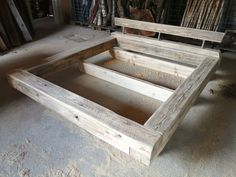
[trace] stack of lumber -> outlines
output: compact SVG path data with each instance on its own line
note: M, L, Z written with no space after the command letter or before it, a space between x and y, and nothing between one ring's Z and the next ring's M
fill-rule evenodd
M186 7L182 20L181 26L186 27L202 29L207 30L217 31L219 27L221 16L222 18L223 8L224 8L225 0L188 0L187 3Z
M26 4L21 0L1 0L0 3L0 52L7 50L20 45L25 42L31 41L32 40L33 30L32 24L28 14Z

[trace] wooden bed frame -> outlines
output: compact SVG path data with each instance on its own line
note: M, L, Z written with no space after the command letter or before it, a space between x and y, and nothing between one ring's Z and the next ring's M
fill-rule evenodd
M18 69L8 74L9 81L13 87L40 103L62 115L69 120L98 138L106 142L129 155L144 164L149 165L154 156L159 154L183 119L193 103L198 97L210 78L214 73L220 61L220 51L213 50L187 44L161 40L129 34L115 32L109 37L94 41L85 47L78 47L58 54L49 58L50 62L28 69ZM143 125L121 116L110 110L79 95L73 93L42 78L48 75L65 69L70 67L75 64L80 64L80 70L87 74L112 83L149 97L154 98L162 102L162 104ZM172 90L159 85L136 78L90 63L84 61L84 60L109 50L115 58L148 68L184 78L186 79L176 90ZM197 39L205 41L221 42L224 33L215 32L150 23L118 18L116 18L115 22L117 26L130 27L142 30L145 30Z

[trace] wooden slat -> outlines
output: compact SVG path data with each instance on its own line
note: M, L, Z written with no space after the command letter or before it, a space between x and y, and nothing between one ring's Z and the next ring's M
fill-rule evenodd
M32 38L22 18L17 9L13 0L7 0L9 6L13 15L14 16L17 23L26 41L31 41L32 39Z
M194 70L194 68L193 67L185 66L180 64L169 62L155 58L139 54L126 51L118 48L113 48L115 49L110 50L111 55L115 58L120 60L128 62L134 65L137 65L152 69L158 71L185 78L189 76Z
M160 152L175 131L178 126L190 108L193 103L198 97L201 92L206 85L211 76L213 75L217 67L219 60L210 58L208 58L202 62L202 63L191 75L174 93L165 103L161 105L149 119L145 124L146 127L155 130L159 132L163 135L163 143L158 152Z
M173 90L163 87L153 84L149 82L120 73L103 67L98 66L94 64L87 63L83 63L83 68L81 71L98 78L112 83L128 89L139 93L147 96L164 102L165 101L172 95L173 91Z
M115 18L115 24L116 26L120 26L132 28L142 30L144 30L156 32L178 36L185 37L202 40L216 42L220 43L222 40L224 36L224 33L219 32L215 32L204 30L195 29L169 25L160 24L148 22L133 20L121 18Z
M155 133L147 129L143 126L137 123L123 117L93 102L73 93L53 84L30 73L23 70L19 70L8 75L9 81L13 86L15 88L40 103L52 110L53 110L60 114L70 121L89 132L93 135L110 144L140 161L148 165L150 163L150 159L154 145L158 145L161 140L161 137L159 133Z
M94 41L90 41L86 43L86 45L62 52L46 59L50 62L28 69L28 71L35 74L36 75L41 76L45 76L62 70L67 68L80 61L96 55L108 50L117 45L117 42L115 38L111 37L108 37Z
M206 57L206 55L200 55L195 53L187 52L176 49L169 48L162 46L158 45L158 41L157 40L149 39L146 38L133 35L120 34L116 33L117 34L113 34L117 39L119 47L123 48L123 49L154 56L159 57L181 63L193 66L196 66L200 64ZM184 48L183 45L182 48Z

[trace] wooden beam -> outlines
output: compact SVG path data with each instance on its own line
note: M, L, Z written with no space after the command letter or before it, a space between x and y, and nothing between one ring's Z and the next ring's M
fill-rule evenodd
M121 38L125 38L128 40L134 40L147 43L150 44L156 45L158 47L163 47L169 49L179 50L180 52L184 52L192 54L196 54L205 56L218 57L219 57L220 51L221 50L211 49L203 49L197 46L192 45L179 42L164 40L160 40L160 41L155 38L152 38L138 35L132 34L124 34L120 32L114 32L110 34L118 39Z
M83 63L83 69L81 69L81 71L98 78L112 83L128 89L139 93L144 95L164 102L165 101L172 95L173 91L173 90L160 86L153 84L149 82L120 73L94 64L87 63Z
M192 66L196 66L200 64L206 57L205 55L200 55L175 49L169 48L163 46L159 46L158 44L159 40L148 39L146 38L133 35L129 35L123 34L124 35L118 34L118 36L117 33L113 35L116 37L118 42L118 46L126 50L128 50L136 52L154 56L169 60L170 60Z
M110 50L111 55L116 59L131 63L132 64L141 66L158 71L185 78L189 76L194 70L194 68L192 67L187 66L162 60L157 58L150 57L148 56L135 53L126 51L118 48L115 48Z
M8 75L8 78L13 87L50 109L60 114L73 123L77 125L93 135L110 144L140 161L148 165L150 163L150 159L154 146L159 144L161 140L161 135L153 131L147 129L143 126L119 115L89 100L64 89L38 77L24 70L19 70Z
M32 73L39 76L45 76L65 69L80 61L96 55L108 50L117 45L117 42L115 38L111 37L108 37L94 41L90 41L79 47L69 50L62 52L46 59L50 62L28 69L27 70Z
M196 65L200 64L205 58L210 56L211 57L219 58L220 56L220 50L209 49L205 49L191 45L178 42L168 41L164 40L160 41L154 38L146 37L141 36L132 34L124 34L119 32L115 32L111 34L111 35L116 38L120 46L122 45L125 47L124 45L127 45L133 42L138 43L139 43L139 46L143 46L147 45L149 46L156 47L156 53L154 49L154 51L149 51L141 50L148 54L150 53L158 57L168 58L168 56L170 60L181 61L181 60L185 55L190 58L185 59L187 62L188 63ZM197 59L191 59L192 56L197 56L198 60L194 61ZM136 50L133 46L133 50ZM125 49L128 50L130 49Z
M210 41L214 42L221 43L222 40L225 34L220 32L215 32L204 30L189 28L182 27L169 25L160 24L148 22L133 20L122 18L115 18L115 25L118 26L127 27L142 30L157 32L166 34L184 37L202 40Z
M161 151L183 119L190 108L208 82L210 78L214 73L218 65L219 61L218 59L206 58L202 63L186 80L174 93L166 102L161 105L149 119L145 124L145 127L159 132L163 135L163 139L162 144L159 148L157 154Z

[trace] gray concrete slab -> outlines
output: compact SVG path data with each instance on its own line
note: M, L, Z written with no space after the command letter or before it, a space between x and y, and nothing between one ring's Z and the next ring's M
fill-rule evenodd
M5 76L7 72L15 68L34 65L45 62L44 58L60 51L65 50L80 45L84 45L83 41L96 38L101 38L109 34L102 32L97 32L74 26L69 26L62 29L56 33L40 40L25 45L12 51L11 53L0 57L0 177L80 177L94 176L105 177L178 177L232 177L236 176L236 71L236 55L229 53L224 54L221 66L206 87L196 102L192 107L182 123L161 154L154 159L150 167L145 166L135 161L116 149L98 140L85 131L65 120L64 118L11 88L7 82Z

